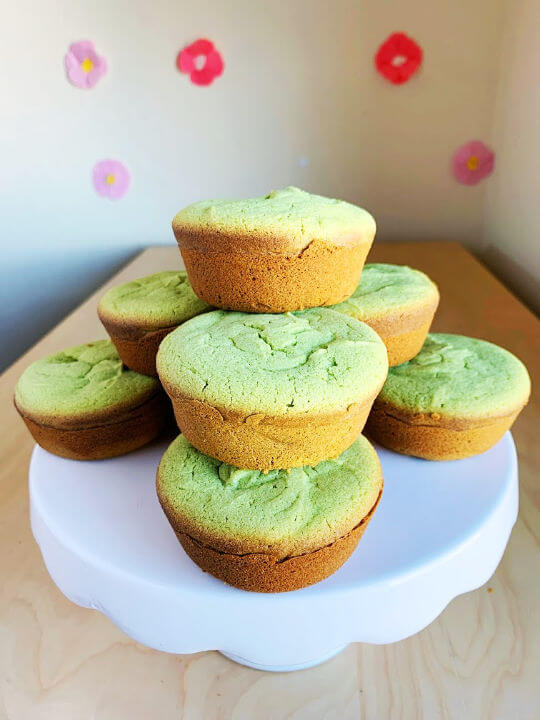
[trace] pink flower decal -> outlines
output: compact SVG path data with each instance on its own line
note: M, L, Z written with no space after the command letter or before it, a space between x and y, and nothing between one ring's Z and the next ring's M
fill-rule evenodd
M222 74L224 67L224 63L221 55L212 42L206 39L198 39L190 45L181 50L177 55L176 64L179 71L184 73L189 74L191 82L197 85L202 86L210 85L214 79Z
M89 41L80 41L71 45L64 58L67 75L70 82L77 87L85 89L90 89L94 87L107 70L106 60L96 53L93 43Z
M375 57L375 65L380 74L394 84L402 84L408 81L411 76L416 72L422 61L423 53L419 45L405 34L398 32L390 35L387 39L379 48Z
M475 140L462 145L454 154L452 162L453 173L455 178L459 183L467 185L475 185L493 172L495 161L495 156L493 151L480 141Z
M98 194L113 200L117 200L124 196L129 188L130 182L130 174L126 167L119 161L108 159L97 163L93 169L93 184Z

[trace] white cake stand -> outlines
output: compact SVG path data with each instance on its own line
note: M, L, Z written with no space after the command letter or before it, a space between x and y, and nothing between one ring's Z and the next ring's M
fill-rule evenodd
M216 649L239 663L261 669L280 671L305 668L323 662L351 642L391 643L412 635L430 624L455 596L479 587L492 575L502 555L518 513L517 455L509 432L496 446L479 457L451 462L427 462L379 449L385 480L383 499L355 553L335 575L314 586L294 592L268 595L251 593L232 588L200 570L185 554L161 510L155 494L155 470L166 445L156 444L117 459L89 462L68 461L35 447L30 468L31 527L51 577L67 597L79 605L100 610L127 634L147 646L173 653L188 653Z

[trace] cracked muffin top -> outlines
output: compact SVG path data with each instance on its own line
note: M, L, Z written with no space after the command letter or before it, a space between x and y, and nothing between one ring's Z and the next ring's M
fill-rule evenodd
M329 544L349 533L369 512L377 500L383 484L380 465L375 450L365 437L361 436L337 458L323 461L313 467L307 466L283 470L262 471L239 469L203 454L190 445L181 434L173 441L162 458L157 475L158 497L174 527L226 553L273 552L285 555L309 552Z
M114 287L107 291L101 299L98 308L100 318L114 323L132 325L148 330L152 330L175 326L209 309L209 305L196 296L184 270L158 272Z
M367 324L323 307L285 314L253 314L237 312L213 311L189 320L166 337L161 344L157 358L157 367L160 378L172 395L185 395L216 407L251 414L285 415L320 414L344 411L352 404L363 404L377 393L386 378L388 367L386 348L377 334Z
M523 407L527 401L530 393L530 381L528 373L521 361L508 351L492 343L482 340L454 334L432 333L427 338L419 354L411 360L390 369L385 383L377 401L408 412L439 415L445 417L478 418L507 415Z
M439 297L437 286L423 273L407 266L379 263L372 263L364 266L358 286L352 295L346 300L330 308L345 313L365 322L393 313L413 310L418 307L425 304L437 305Z
M124 367L112 342L107 339L67 349L33 363L24 371L17 384L15 392L15 404L21 412L41 423L54 425L59 419L68 420L100 421L138 406L161 390L158 380L132 371Z
M234 200L208 200L195 203L180 211L173 219L173 230L180 247L194 247L211 250L225 250L231 252L290 252L299 253L314 241L332 245L372 243L376 229L374 218L366 210L347 202L309 193L295 187L288 187L260 197Z

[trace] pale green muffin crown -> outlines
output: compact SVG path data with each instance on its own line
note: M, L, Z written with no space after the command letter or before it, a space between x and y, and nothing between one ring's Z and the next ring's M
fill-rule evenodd
M36 416L41 420L58 418L75 419L121 407L136 407L160 390L159 382L154 378L148 377L124 368L114 345L108 339L70 348L35 362L24 371L17 384L15 394L15 402L23 413Z
M436 286L424 273L406 266L389 264L373 263L364 266L358 286L352 295L347 300L330 307L335 310L355 317L360 320L368 320L372 318L379 317L396 310L409 310L427 302L438 302L438 291Z
M109 319L121 322L137 324L141 328L154 329L175 326L209 309L209 305L196 296L184 270L160 272L128 282L112 288L103 296L99 304L99 311Z
M345 410L350 404L365 401L378 391L385 379L388 365L385 347L378 335L368 326L355 319L328 309L316 308L298 312L282 314L252 314L237 312L213 311L189 320L167 336L160 345L157 357L157 367L160 378L171 389L218 407L246 412L259 412L272 415L294 415L310 412L316 414Z
M197 202L180 211L173 220L173 227L194 228L201 230L221 230L243 235L258 234L264 232L297 240L306 244L315 238L332 243L336 241L336 236L365 236L371 242L376 229L374 219L366 210L344 201L311 194L295 187L288 187L270 193L262 197L234 200L210 200Z
M489 342L458 335L437 333L429 334L420 353L413 359L389 370L388 377L378 399L405 410L427 413L436 413L450 417L471 417L502 416L520 408L526 403L530 393L530 381L526 368L513 354Z
M376 501L382 486L380 465L374 449L362 435L337 458L321 462L314 467L304 467L266 472L238 469L201 453L193 447L180 434L166 450L159 467L157 484L160 499L174 515L181 517L204 534L224 541L228 539L293 548L304 543L318 547L351 530L371 509Z

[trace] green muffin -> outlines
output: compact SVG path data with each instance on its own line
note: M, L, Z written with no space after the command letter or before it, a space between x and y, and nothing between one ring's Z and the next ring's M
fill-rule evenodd
M181 434L169 447L162 458L157 475L157 491L160 502L174 530L188 553L201 567L232 584L246 589L273 592L295 589L318 581L338 568L354 548L381 494L383 481L377 455L367 440L361 436L337 458L323 461L314 467L305 466L286 470L273 470L267 473L236 468L199 452Z
M179 426L190 442L203 452L240 467L259 469L313 465L323 459L339 455L360 433L374 398L382 386L387 374L386 350L378 335L364 323L328 309L318 308L290 314L251 314L214 311L190 320L165 338L158 351L157 366L159 376L173 403Z
M173 219L173 229L195 293L213 306L237 311L277 313L336 303L350 295L356 286L366 257L374 238L376 228L374 218L360 207L344 201L312 194L295 187L288 187L257 198L230 200L207 200L195 203L181 210Z
M454 459L476 454L489 448L508 430L528 400L530 393L530 380L525 366L510 352L486 341L457 335L437 333L428 335L421 352L413 359L401 365L390 369L387 380L376 401L367 427L371 436L382 444L398 451L431 459Z
M347 314L366 323L377 332L387 347L389 363L391 367L410 360L420 351L430 327L439 301L438 287L424 273L406 266L377 263L365 265L357 288L348 299L331 307L337 311Z
M188 319L207 311L210 307L194 294L185 270L160 272L113 287L101 299L98 306L98 315L114 343L124 363L131 369L150 376L156 376L155 357L161 340L170 332Z
M55 454L77 459L96 459L120 454L139 447L155 437L165 425L170 413L167 400L157 380L126 369L111 341L102 340L67 349L35 362L26 369L17 383L14 401L17 408L38 444Z

